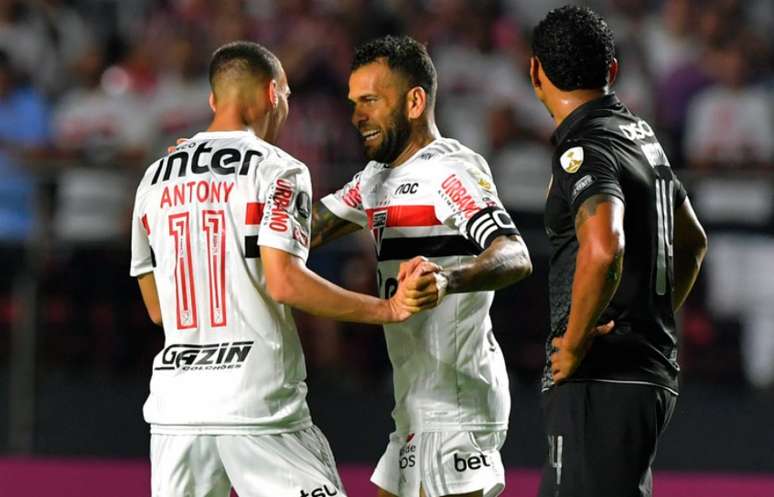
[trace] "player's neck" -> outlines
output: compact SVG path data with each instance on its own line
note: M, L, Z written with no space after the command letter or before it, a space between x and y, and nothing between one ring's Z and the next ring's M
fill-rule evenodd
M430 122L421 126L417 126L413 129L407 145L396 159L390 163L390 167L395 168L399 167L407 161L419 150L435 140L441 137L440 133L434 122Z
M268 119L264 119L263 122L254 123L251 125L245 122L244 116L235 108L218 109L206 131L213 131L211 132L224 131L239 131L250 130L259 138L264 139L267 133L268 125Z
M551 104L551 113L557 127L561 125L564 120L568 116L579 107L590 101L598 99L607 94L607 88L602 89L586 90L578 90L566 92L557 92L555 95Z

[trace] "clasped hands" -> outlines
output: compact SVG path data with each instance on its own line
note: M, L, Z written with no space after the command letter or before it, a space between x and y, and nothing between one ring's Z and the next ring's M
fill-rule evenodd
M421 255L400 263L397 279L399 284L396 293L391 299L405 311L412 314L435 307L440 301L443 289L440 287L438 275L442 268Z

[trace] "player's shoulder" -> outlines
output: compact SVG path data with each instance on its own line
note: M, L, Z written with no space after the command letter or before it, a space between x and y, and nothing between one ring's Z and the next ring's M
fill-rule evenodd
M305 163L298 159L288 152L277 146L264 141L256 137L254 139L265 147L266 155L263 166L266 169L273 169L292 170L300 172L308 173L308 168Z
M483 156L455 139L449 138L439 138L429 146L420 156L427 153L427 159L436 163L437 167L450 170L452 172L461 172L466 171L477 176L483 174L491 177L491 172L488 164Z
M149 164L146 168L141 178L137 187L137 195L140 196L152 185L154 176L156 171L162 166L161 162L163 162L169 155L165 155L156 159Z

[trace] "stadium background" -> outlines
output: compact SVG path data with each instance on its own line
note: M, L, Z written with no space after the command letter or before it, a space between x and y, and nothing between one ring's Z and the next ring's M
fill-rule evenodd
M345 183L364 163L345 99L349 61L355 44L386 33L407 33L428 44L439 73L438 117L441 131L481 152L488 159L503 200L526 237L536 272L526 281L497 294L491 315L511 373L513 404L510 431L502 456L511 471L507 496L533 495L544 450L537 386L547 325L546 271L549 248L542 227L541 211L548 178L552 122L533 96L526 77L531 27L558 1L366 0L0 0L0 495L148 496L148 430L141 417L153 356L162 346L162 333L147 318L135 283L128 276L130 210L134 189L145 166L178 137L205 127L208 121L206 65L213 48L236 38L263 42L282 59L293 91L290 115L279 144L311 168L316 199ZM606 16L617 36L621 75L614 88L625 103L653 124L710 234L710 251L699 282L681 315L682 396L655 463L657 496L774 496L774 142L773 3L769 0L594 0L585 2ZM364 481L385 445L390 426L391 376L381 333L377 328L337 323L298 314L298 325L307 357L312 413L331 441L352 496L372 495ZM351 289L374 292L374 254L365 234L312 253L310 267Z

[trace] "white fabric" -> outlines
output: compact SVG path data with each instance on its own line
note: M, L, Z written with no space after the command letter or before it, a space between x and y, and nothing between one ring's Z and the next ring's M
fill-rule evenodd
M279 149L246 132L199 133L177 149L176 153L151 165L138 187L133 215L131 276L136 276L153 271L160 301L165 335L165 348L155 357L149 397L144 407L145 420L152 424L152 433L199 434L277 433L307 428L311 423L307 406L304 359L290 308L273 301L266 292L261 259L246 257L248 248L258 253L256 244L280 249L305 260L308 253L311 189L307 167ZM191 158L184 169L177 158L185 151Z
M393 369L395 407L392 414L398 432L481 430L488 431L506 429L510 407L508 379L502 352L493 335L489 313L494 291L449 294L437 308L416 315L402 323L385 325L386 342ZM501 206L488 166L483 158L455 140L441 138L420 150L404 164L394 169L372 161L348 184L337 192L322 199L323 204L335 214L370 228L382 260L395 246L403 250L398 258L379 261L378 268L379 295L390 297L397 287L397 276L401 260L420 254L442 267L454 266L471 259L472 255L433 256L428 253L411 252L418 244L427 243L428 237L450 237L465 242L467 220L483 208Z
M391 434L387 448L371 477L371 481L379 487L399 497L419 497L421 486L427 497L440 497L483 490L484 497L495 497L503 491L505 485L504 470L499 450L507 436L505 431L491 432L442 432L420 433L405 435Z
M346 497L328 442L319 430L314 426L297 432L271 435L151 435L151 477L152 497L228 497L232 485L241 497L328 497Z

